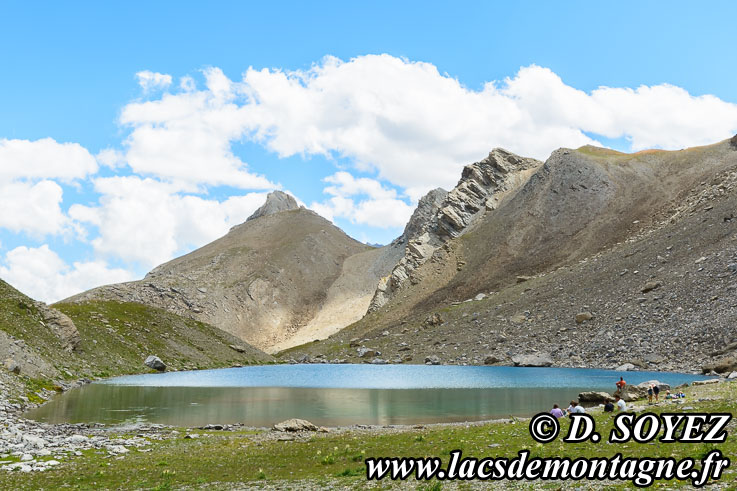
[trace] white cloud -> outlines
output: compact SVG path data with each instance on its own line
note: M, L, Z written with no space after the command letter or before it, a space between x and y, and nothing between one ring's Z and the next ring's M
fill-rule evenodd
M545 159L551 151L561 146L574 147L597 142L584 133L591 132L614 138L625 137L631 141L633 150L649 147L677 148L708 143L725 138L737 131L737 106L710 96L694 97L682 89L667 85L629 89L600 88L589 94L566 85L553 71L533 65L520 70L516 76L499 83L490 82L478 91L470 90L451 77L442 74L431 64L404 60L387 55L357 57L345 63L331 56L307 71L247 70L240 90L249 96L249 122L253 137L281 155L336 153L353 159L360 170L375 169L379 177L404 188L414 201L432 187L455 185L463 165L481 158L493 147L501 146L520 154Z
M23 182L0 183L0 228L5 228L13 232L25 232L34 237L41 237L47 234L53 235L62 233L69 225L69 219L62 211L60 206L63 192L61 187L54 181L44 180L34 184Z
M96 160L85 148L76 143L59 143L50 138L45 138L34 141L14 139L0 139L0 182L7 182L19 179L29 180L46 179L58 179L64 182L69 182L96 173L98 168Z
M332 184L323 190L332 197L321 203L313 203L311 208L320 214L331 220L339 217L346 218L353 223L367 225L372 227L385 228L403 227L413 212L414 207L397 198L396 190L385 188L379 181L368 178L356 178L347 172L341 171L324 179L325 182ZM360 199L361 195L366 198Z
M117 177L95 179L95 190L101 194L98 206L73 205L69 211L70 216L77 221L98 227L99 233L91 242L97 255L117 258L146 267L152 267L171 259L177 254L193 247L199 247L225 234L232 226L242 222L265 201L266 193L251 193L241 196L233 196L223 201L211 200L192 195L177 194L177 186L149 178L144 179L136 176Z
M119 150L111 148L107 148L100 151L96 156L97 161L101 164L111 169L116 169L124 167L126 163L125 160L125 156Z
M175 95L166 93L158 100L131 103L124 107L119 122L132 130L125 142L125 159L132 170L137 174L154 176L177 184L180 189L191 191L207 185L225 185L246 189L273 189L277 186L264 177L249 172L246 164L233 154L231 144L245 136L248 108L238 105L232 82L218 69L206 70L206 90L197 91L188 89Z
M262 176L254 175L232 151L232 144L249 137L282 156L315 154L346 157L361 171L375 172L379 180L400 187L414 202L432 187L453 187L464 165L483 158L492 147L501 146L522 155L544 159L556 148L598 143L593 135L630 140L633 151L652 146L669 149L710 143L737 133L737 106L710 96L693 96L679 87L663 85L633 89L601 87L589 93L568 86L551 70L534 65L522 68L515 76L499 82L488 82L481 90L470 90L429 63L415 62L387 55L366 55L345 62L329 56L308 70L248 69L240 81L231 81L217 67L205 70L206 85L199 91L191 77L182 77L178 93L165 93L155 100L130 104L122 111L121 122L132 129L127 140L125 156L133 171L177 183L182 189L193 190L196 186L226 184L246 189L268 189L276 187Z
M103 261L75 262L70 268L57 254L45 244L36 248L22 246L9 251L5 257L5 266L0 266L0 276L6 281L25 294L35 299L44 301L48 303L60 300L72 295L102 284L115 283L132 280L133 274L123 269L109 268Z
M139 84L145 92L160 89L165 89L171 85L172 81L171 75L158 73L159 72L152 72L147 70L136 73L136 77Z

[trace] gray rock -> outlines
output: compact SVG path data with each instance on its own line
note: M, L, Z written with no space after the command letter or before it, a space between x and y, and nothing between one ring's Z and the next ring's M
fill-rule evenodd
M245 353L246 351L245 347L237 345L229 345L230 348L239 353Z
M701 385L705 385L716 384L720 382L720 379L709 379L705 380L699 380L693 381L691 385L696 386Z
M592 320L594 317L592 313L590 312L583 312L576 314L575 319L575 320L577 324L581 324L584 322Z
M662 286L662 282L660 281L649 281L641 288L641 292L643 293L647 293L658 288Z
M425 364L434 365L438 365L440 364L440 360L438 356L434 355L430 355L425 358Z
M579 393L578 398L579 403L603 403L610 399L614 399L612 395L606 392L600 391L588 391Z
M384 365L389 363L385 360L380 358L375 358L369 362L372 364L379 365Z
M162 371L162 372L166 370L166 366L164 362L158 357L154 355L149 355L146 359L143 364L150 368L158 371Z
M651 363L657 364L662 363L665 359L664 357L658 354L652 353L650 353L643 356L644 361Z
M281 191L273 191L267 195L266 202L251 215L247 220L248 221L280 212L299 209L299 206L294 198L290 195Z
M45 326L49 328L54 334L61 341L64 348L69 351L77 350L81 342L81 338L78 330L76 326L70 318L61 312L55 309L39 303L37 305Z
M357 349L357 351L358 357L363 358L370 357L374 357L380 355L380 352L377 351L373 349L364 347L361 347Z
M647 392L647 389L652 385L657 386L660 390L662 392L666 391L671 389L670 385L666 383L661 382L657 380L649 380L651 381L646 381L639 384L635 387L644 388Z
M497 356L493 355L487 355L484 359L484 364L487 365L491 365L497 363L501 361Z
M484 299L488 296L484 293L478 293L474 298L475 301L479 301Z
M733 371L737 371L737 354L732 354L725 357L719 359L715 361L708 363L702 367L702 372L706 374L711 372L722 373L728 373Z
M628 371L632 370L636 368L632 363L624 363L616 368L615 370L618 371Z
M306 420L302 419L294 419L290 419L280 423L275 424L273 427L273 431L288 432L318 431L319 427Z
M9 358L4 361L4 367L9 371L16 374L20 374L21 369L19 364L14 360L11 358Z
M515 366L526 367L550 367L553 363L552 357L546 353L538 353L534 354L526 354L516 355L511 358Z

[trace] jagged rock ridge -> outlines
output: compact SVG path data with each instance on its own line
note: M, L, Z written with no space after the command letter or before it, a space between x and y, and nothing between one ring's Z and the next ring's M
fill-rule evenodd
M412 273L429 258L450 239L458 237L471 227L476 219L488 211L494 210L502 199L510 192L518 188L543 163L535 159L521 157L503 149L498 148L491 151L486 159L466 166L458 183L449 193L439 188L431 191L421 199L401 238L406 244L404 256L389 275L380 280L368 311L374 312L386 304L407 279L413 280Z

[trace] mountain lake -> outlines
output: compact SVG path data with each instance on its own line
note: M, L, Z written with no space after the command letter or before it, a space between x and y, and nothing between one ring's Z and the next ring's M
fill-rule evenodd
M195 427L210 424L242 424L261 428L291 418L302 418L322 426L410 424L475 421L516 416L529 416L550 409L554 402L564 407L582 391L597 390L612 392L621 375L630 386L654 379L675 386L707 377L690 374L639 371L623 372L595 369L481 366L363 365L302 364L298 365L274 365L125 376L93 383L57 396L44 405L24 414L29 419L53 423L103 423L107 424L156 423L186 427Z

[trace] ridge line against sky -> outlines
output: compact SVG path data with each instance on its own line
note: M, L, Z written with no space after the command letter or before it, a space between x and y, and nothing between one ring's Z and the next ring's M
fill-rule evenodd
M713 143L737 133L736 92L710 95L666 81L616 86L605 77L592 86L577 89L545 64L544 48L530 43L519 59L532 61L501 75L494 66L476 68L474 86L467 86L457 74L440 71L431 49L417 60L391 50L361 51L339 57L326 50L318 57L285 66L253 64L245 57L237 76L215 64L190 63L187 54L176 52L181 61L174 71L163 55L174 51L159 47L159 57L109 82L129 88L108 97L94 90L85 95L86 80L66 91L79 101L108 100L95 115L100 126L114 120L115 128L102 138L92 122L48 108L15 106L12 90L0 91L4 117L0 123L0 275L27 295L52 302L97 285L139 278L154 266L210 242L244 220L262 203L268 190L284 189L361 241L386 243L400 234L418 199L433 187L454 187L464 165L481 159L497 145L522 155L545 159L555 148L597 144L629 152L650 148L674 149ZM15 70L5 85L11 89L33 69ZM193 58L221 59L216 44L206 44L206 53ZM675 34L662 26L653 39L671 39ZM578 68L583 72L598 63L589 59ZM17 46L40 56L41 43L37 47ZM41 115L36 123L26 120L28 112ZM121 60L122 66L137 58L133 52ZM282 46L274 46L274 59L281 59ZM681 56L681 63L699 57L696 53ZM177 29L171 24L161 23L164 33ZM9 49L8 68L18 61ZM48 92L61 90L48 78ZM102 45L113 45L112 37L102 36ZM110 101L120 100L117 110L111 110ZM117 72L103 65L99 73ZM617 59L636 54L624 50ZM711 31L704 42L716 42ZM401 53L408 45L396 40ZM43 100L44 85L36 88Z

